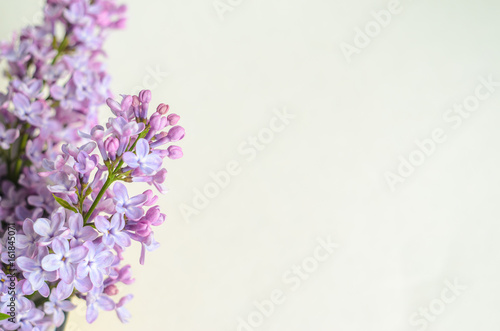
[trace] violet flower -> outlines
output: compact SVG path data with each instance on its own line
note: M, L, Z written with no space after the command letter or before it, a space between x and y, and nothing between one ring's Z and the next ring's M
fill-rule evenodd
M97 229L103 234L102 241L104 244L110 247L113 247L115 243L122 247L127 247L131 245L131 241L130 238L126 232L122 231L125 226L125 221L122 214L117 213L111 218L111 222L102 216L97 216L94 222Z
M23 234L17 234L16 248L20 248L20 253L25 256L30 258L34 256L38 246L38 240L41 236L34 231L34 223L31 219L27 218L23 223Z
M138 195L130 199L126 187L122 183L118 182L114 186L113 190L115 194L116 210L118 213L125 214L128 218L133 219L137 219L141 217L144 213L143 209L139 207L147 200L147 196L143 194Z
M14 320L15 322L14 324L7 319L0 322L5 330L33 331L39 331L41 328L35 327L38 323L44 317L44 313L39 309L33 307L33 303L28 300L19 302L16 306L16 315ZM7 313L10 311L8 307L2 309L2 312Z
M124 153L123 158L124 162L130 167L134 169L139 168L145 175L150 175L156 172L160 167L162 163L161 159L158 155L149 153L150 149L148 141L145 139L139 139L136 146L136 153L128 152Z
M57 284L56 290L58 291L61 298L65 299L71 296L75 290L81 293L85 293L89 291L94 287L91 281L89 276L85 277L76 277L72 282L68 283L61 281Z
M64 209L60 208L57 212L52 215L52 219L42 218L37 219L33 225L33 229L40 237L38 240L38 244L41 246L47 246L51 244L54 239L65 236L69 233L69 229L67 229L64 225L65 218L64 213Z
M151 176L147 176L133 177L133 181L136 182L145 182L151 185L154 185L159 192L163 194L164 194L168 191L167 190L164 184L166 177L167 173L167 169L161 169L155 174Z
M100 289L96 289L92 291L87 295L87 306L86 319L88 323L93 323L97 319L98 315L98 308L106 311L110 311L115 308L115 304L111 298L98 292Z
M85 277L89 275L92 282L95 287L101 287L103 284L105 274L106 276L105 270L112 264L115 257L103 244L96 245L90 241L87 242L82 245L88 249L88 253L82 261L78 265L77 270L77 274L79 278Z
M42 267L48 271L54 271L59 270L61 280L67 283L71 283L74 279L75 275L75 264L83 260L86 256L88 252L88 247L80 246L70 249L68 242L66 239L55 238L52 244L52 248L55 254L49 254L42 259Z
M49 297L49 301L44 303L44 310L46 314L52 315L52 319L54 323L54 325L58 327L62 325L64 321L65 317L64 312L68 312L75 309L76 307L74 304L67 300L63 299L58 291L54 289Z
M97 238L98 234L96 230L90 226L84 226L82 214L78 213L74 213L68 218L69 230L69 235L72 237L71 242L72 247L81 245L85 242L91 242Z
M15 109L16 113L21 120L25 120L29 123L33 125L38 126L42 124L42 113L44 109L44 105L42 102L38 101L31 103L28 97L20 93L16 93L12 99Z
M0 123L0 147L5 150L9 149L10 147L19 136L19 130L17 129L6 129L3 123Z
M116 305L115 309L118 317L122 323L128 323L131 316L130 312L123 306L130 301L133 297L133 295L132 294L128 294L120 299L118 303Z
M27 257L21 256L16 259L16 262L25 277L29 282L33 291L38 291L45 297L49 295L49 288L46 281L52 282L57 280L57 273L54 271L47 271L42 268L42 264L41 262L44 257L48 255L48 249L45 247L40 247L39 252L36 258L32 259Z

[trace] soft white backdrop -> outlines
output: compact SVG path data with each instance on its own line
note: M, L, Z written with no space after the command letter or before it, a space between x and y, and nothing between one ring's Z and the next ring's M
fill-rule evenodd
M381 0L243 0L221 1L232 8L220 17L212 0L152 1L129 0L128 29L112 34L106 44L114 94L135 92L140 86L152 88L154 104L165 102L179 115L188 133L182 144L186 157L168 164L170 192L160 200L169 220L155 232L161 249L147 255L145 267L138 264L139 245L126 252L137 281L121 293L134 293L135 299L127 306L134 316L129 324L121 325L113 312L104 312L92 326L85 323L82 308L70 315L68 331L114 330L238 331L239 319L253 318L254 327L239 330L392 331L412 330L497 331L500 326L500 171L500 88L489 96L457 129L442 118L450 108L474 94L480 75L500 82L500 2L492 0L464 1L401 0L400 10L374 39L348 62L341 49L342 42L354 45L356 27L363 28L374 19L371 13L388 7L389 1ZM417 148L414 140L426 140L437 127L447 136L414 172L391 190L384 175L388 171L397 174L401 156L407 159ZM35 20L41 4L39 0L0 1L0 38L7 39L15 29ZM281 277L296 264L312 265L318 238L329 238L339 245L296 289ZM239 174L231 177L229 184L188 218L181 213L182 206L193 206L195 191L214 186L211 175L237 163ZM276 112L285 109L295 117L249 161L247 139L265 131ZM277 291L282 291L285 300L260 321L254 302L267 300ZM410 318L423 322L425 317L411 315L430 305L428 328L410 324ZM447 280L459 282L458 296L448 289Z

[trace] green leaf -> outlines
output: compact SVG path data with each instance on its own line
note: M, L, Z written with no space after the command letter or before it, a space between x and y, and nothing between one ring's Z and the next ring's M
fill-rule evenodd
M63 207L70 210L76 212L74 213L78 213L78 211L66 201L63 199L58 197L53 194L54 199Z
M10 318L12 316L2 313L0 313L0 320L5 320Z

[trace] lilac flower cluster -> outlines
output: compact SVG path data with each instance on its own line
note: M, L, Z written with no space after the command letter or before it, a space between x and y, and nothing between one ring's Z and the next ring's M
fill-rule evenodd
M145 253L158 247L152 229L166 221L156 202L157 198L151 189L132 197L123 183L136 182L148 183L161 193L166 191L164 184L167 172L162 166L164 158L175 159L182 157L182 148L171 144L183 138L185 129L177 125L179 115L167 114L169 107L161 103L152 115L147 115L152 92L143 90L138 96L123 96L120 102L110 99L109 76L105 71L102 46L108 31L123 28L125 8L111 0L47 0L43 9L44 17L40 25L25 28L9 42L0 43L0 61L6 62L5 76L8 82L7 90L0 94L0 313L8 313L10 303L15 302L16 313L14 318L0 321L0 330L50 330L63 324L67 312L75 308L71 298L85 299L87 306L87 320L91 323L97 318L99 310L114 310L124 323L130 316L124 305L133 297L129 294L116 301L111 298L119 293L118 283L129 284L133 282L129 265L122 265L124 249L136 241L141 245L140 263L144 263ZM104 126L97 125L97 108L106 103L114 114ZM16 260L12 261L6 228L13 224L17 230L16 243ZM12 277L13 264L19 272Z
M163 223L166 217L155 204L158 198L151 189L131 197L124 182L146 182L161 192L165 192L164 183L167 171L162 166L165 159L177 159L183 156L181 147L172 144L184 138L184 129L177 125L180 116L173 114L167 115L168 106L161 103L149 118L148 110L152 92L146 90L135 96L123 95L120 103L110 99L106 100L114 115L105 126L95 125L88 133L79 132L88 142L78 147L71 144L62 145L62 153L53 161L43 161L43 170L38 174L49 181L47 188L60 206L46 217L26 218L17 245L19 256L16 263L23 276L17 280L14 298L18 308L18 319L15 324L7 321L0 322L6 330L35 330L45 330L49 327L62 325L65 313L75 307L68 299L77 297L87 301L87 320L90 324L97 318L99 310L115 310L121 321L126 322L130 315L124 306L133 296L128 295L115 302L111 297L118 293L117 283L131 284L132 280L129 264L122 267L123 251L136 240L141 246L140 264L144 263L146 250L151 251L158 247L152 228ZM2 302L9 302L11 296L6 291L0 295ZM6 314L8 308L4 303L0 310ZM7 264L7 256L2 253L2 261ZM7 276L0 271L0 279Z
M97 110L110 95L109 88L110 79L101 60L103 54L102 45L109 30L123 27L125 8L109 0L48 0L43 9L44 14L43 23L25 28L9 42L0 43L0 60L8 63L5 76L8 80L7 90L0 94L0 156L2 160L0 167L0 222L21 225L25 218L35 218L52 212L55 207L54 201L43 180L39 178L37 171L45 158L54 160L63 142L75 143L80 139L77 133L78 129L86 129L96 124Z

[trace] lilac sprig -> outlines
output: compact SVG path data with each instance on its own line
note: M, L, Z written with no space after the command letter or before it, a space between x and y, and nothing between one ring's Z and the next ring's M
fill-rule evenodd
M135 96L123 95L120 102L110 99L109 77L102 62L102 47L108 30L123 28L125 7L116 4L114 0L47 0L41 25L25 28L9 42L0 43L0 61L6 62L7 89L0 94L0 252L2 263L0 273L0 330L47 330L62 325L66 313L76 307L69 301L76 297L87 302L87 320L90 324L97 318L99 310L115 310L119 319L126 323L130 316L124 305L132 298L131 294L113 299L120 291L119 283L130 284L134 281L128 264L123 267L123 251L135 242L141 245L140 263L144 264L146 252L158 248L152 228L161 225L167 217L156 203L158 198L151 189L132 197L126 187L132 182L145 182L164 194L167 170L163 166L163 160L183 157L182 148L172 144L184 138L184 129L176 124L180 118L177 114L168 114L169 106L161 103L152 115L148 116L152 93L146 89ZM5 229L8 224L16 225L17 233L15 266L19 272L7 286L7 274L11 271L8 234ZM106 103L114 114L104 126L97 125L97 108ZM16 302L17 314L12 320L2 320L2 314L9 313L9 302Z
M19 247L25 255L17 259L17 266L22 272L24 277L20 279L20 300L28 299L32 307L41 307L45 314L52 315L51 322L60 325L63 313L73 306L67 301L75 296L87 301L87 322L92 323L97 317L99 309L116 311L119 318L125 323L130 315L123 305L133 297L129 295L116 302L111 297L118 293L117 283L131 284L130 267L121 265L123 251L135 241L141 244L140 264L144 264L146 250L153 250L158 247L152 227L160 225L165 221L166 215L160 212L160 206L155 204L158 198L150 189L136 196L130 196L126 184L136 181L149 183L164 192L163 181L167 170L162 166L165 159L176 159L182 156L182 148L172 144L184 138L184 129L175 122L169 121L166 115L168 108L161 104L149 118L147 114L152 94L148 91L143 91L137 96L123 96L120 104L109 98L107 102L114 114L108 121L106 127L94 126L89 133L80 132L80 136L89 141L78 147L68 144L62 146L62 154L57 157L55 162L45 161L40 175L50 181L48 188L60 206L48 217L39 217L34 221L27 219ZM158 177L162 178L161 183L156 183ZM169 152L174 146L176 153Z
M26 216L33 219L41 211L50 213L56 206L46 188L46 184L37 173L44 159L54 160L62 143L77 143L81 140L77 133L78 129L86 130L96 124L97 110L110 95L109 86L110 78L102 62L102 47L109 30L118 29L124 27L126 6L116 4L114 0L48 0L42 9L44 14L42 23L24 28L8 42L0 42L0 61L6 64L5 76L8 81L7 89L0 92L0 191L2 200L6 203L0 203L0 222L3 228L8 224L16 223L20 229ZM12 204L13 196L9 196L3 188L11 185L6 181L22 188ZM33 205L27 197L40 197L34 200L49 202L44 205Z

